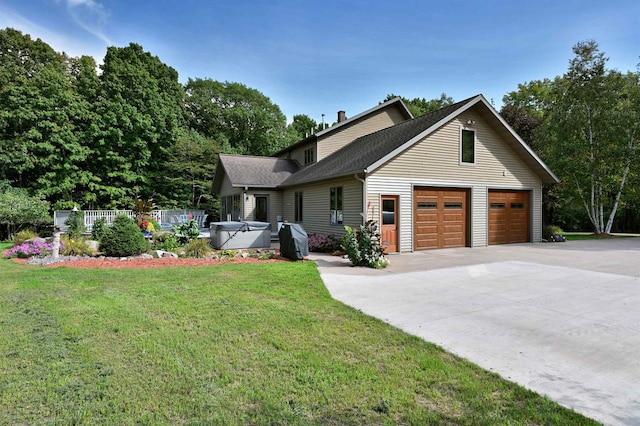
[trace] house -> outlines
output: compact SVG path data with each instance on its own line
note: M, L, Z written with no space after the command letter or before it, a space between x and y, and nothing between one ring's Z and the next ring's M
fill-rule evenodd
M275 229L279 220L300 223L308 233L344 233L344 225L357 226L370 219L380 222L383 242L390 252L405 252L417 250L540 241L542 234L542 184L560 182L553 173L510 127L481 94L414 119L398 97L348 119L342 111L338 113L338 123L269 157L221 155L213 186L221 201L221 220L268 220Z

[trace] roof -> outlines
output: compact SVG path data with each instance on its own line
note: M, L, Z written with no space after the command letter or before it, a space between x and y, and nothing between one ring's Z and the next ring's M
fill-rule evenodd
M504 120L482 95L477 95L435 111L361 137L346 145L318 162L302 167L296 161L267 157L256 157L220 155L221 163L235 186L267 187L271 188L292 186L363 173L371 173L396 156L409 148L460 114L472 108L487 122L527 165L541 177L543 183L558 183L559 180L544 163ZM214 192L218 192L222 183L217 171L214 180ZM307 142L308 138L300 142Z
M477 95L438 110L359 138L320 161L302 169L285 180L281 186L291 186L360 173L370 173L427 136L458 115L475 106L483 118L489 122L509 145L542 179L543 183L558 183L559 180L522 139L512 129L482 95Z
M350 118L325 129L297 142L271 155L273 157L277 157L290 150L297 147L316 140L321 137L339 130L371 114L383 109L393 106L399 107L408 119L414 118L400 97L396 97L369 109Z
M469 98L441 109L361 137L325 158L293 175L284 182L283 186L296 185L327 178L338 177L363 172L375 163L400 147L427 129L438 123L444 118L448 117L475 98Z
M300 168L299 163L293 160L265 157L237 155L219 154L219 164L214 177L213 186L213 192L220 192L224 173L226 173L234 187L275 188L282 184L283 182Z

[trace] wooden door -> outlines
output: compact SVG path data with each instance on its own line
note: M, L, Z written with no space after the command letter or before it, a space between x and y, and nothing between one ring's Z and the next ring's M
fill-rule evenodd
M530 191L489 191L489 245L530 242L530 226L529 213L530 209L529 205L530 195Z
M381 200L382 206L381 210L382 216L381 235L382 239L381 244L385 247L387 252L398 252L398 196L382 196Z

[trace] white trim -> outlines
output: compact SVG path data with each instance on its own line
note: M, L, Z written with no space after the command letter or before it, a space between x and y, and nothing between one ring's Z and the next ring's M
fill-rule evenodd
M371 173L401 153L417 143L425 137L441 127L452 119L473 106L480 101L481 94L474 99L463 106L457 109L425 130L414 137L368 167L365 171L367 173Z
M410 140L400 146L382 158L375 162L365 169L365 173L371 173L377 169L433 132L451 120L481 102L492 114L527 152L548 174L553 179L559 184L560 180L506 122L484 97L481 93L461 107L451 113Z

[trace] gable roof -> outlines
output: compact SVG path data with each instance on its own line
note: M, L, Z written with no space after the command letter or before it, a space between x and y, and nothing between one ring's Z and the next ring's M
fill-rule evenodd
M304 144L315 141L320 137L333 133L357 121L378 111L392 106L399 107L408 120L414 117L413 116L400 97L396 97L391 99L365 111L316 133L289 146L271 155L273 158L281 155L284 153Z
M544 183L556 183L560 181L531 149L513 130L486 100L483 95L477 95L441 109L359 138L320 161L305 168L287 178L280 186L286 187L351 175L357 173L370 173L413 145L458 115L474 106L479 106L479 112L510 146L542 179Z
M212 190L217 193L220 192L224 173L226 173L234 187L275 188L277 187L300 168L299 164L295 160L282 159L270 157L247 156L237 155L219 154L219 163L214 176L213 186Z

